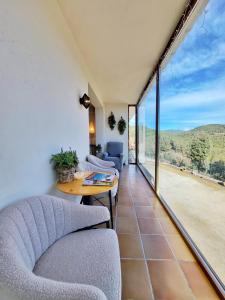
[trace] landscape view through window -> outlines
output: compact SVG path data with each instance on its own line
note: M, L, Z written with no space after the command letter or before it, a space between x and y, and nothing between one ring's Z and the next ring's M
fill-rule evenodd
M225 0L210 0L188 34L186 36L167 64L162 67L160 74L160 135L159 158L160 162L159 169L159 193L167 203L222 282L225 283L225 179ZM145 120L145 139L146 149L155 144L155 128L151 126L152 111ZM145 151L145 159L140 162L150 173L154 174L154 153ZM138 116L138 127L144 126Z

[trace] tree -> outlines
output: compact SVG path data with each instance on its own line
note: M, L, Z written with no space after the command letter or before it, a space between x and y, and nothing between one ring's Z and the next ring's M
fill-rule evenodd
M160 140L160 151L165 152L170 150L171 148L170 140L166 137L161 137Z
M170 141L171 148L173 151L177 151L177 145L175 141L173 140Z
M225 181L225 162L221 160L220 161L216 161L210 164L209 173L210 175L216 179L220 180Z
M190 158L193 166L197 168L198 172L207 170L206 169L206 163L205 163L209 153L210 149L210 144L208 138L204 136L199 136L195 138L194 138L191 144L190 149Z

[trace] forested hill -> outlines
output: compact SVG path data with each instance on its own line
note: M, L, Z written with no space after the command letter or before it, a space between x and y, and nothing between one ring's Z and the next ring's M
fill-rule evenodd
M167 151L171 149L177 152L180 152L188 156L189 149L193 141L203 137L208 145L209 149L206 159L208 163L219 160L225 161L225 125L215 124L209 124L211 125L206 125L195 128L188 131L160 131L161 141L161 145L162 151Z
M216 165L216 173L219 165L222 169L222 174L225 170L225 125L219 124L209 124L186 131L170 130L164 130L160 131L160 157L161 161L168 162L180 167L180 166L192 169L192 168L196 168L200 171L207 172L212 172L212 168ZM155 131L149 128L145 128L146 142L146 154L149 158L154 157L154 143ZM222 175L214 175L218 178L225 177L225 173Z
M202 133L209 134L211 135L220 133L225 134L225 125L217 124L210 124L206 125L200 126L190 130L185 131L181 130L162 130L161 133L176 134L185 134L183 133L189 134Z
M211 134L219 134L217 133L225 134L225 125L217 124L208 124L210 125L205 125L198 127L195 128L189 131L194 132L195 132L202 133L200 132Z

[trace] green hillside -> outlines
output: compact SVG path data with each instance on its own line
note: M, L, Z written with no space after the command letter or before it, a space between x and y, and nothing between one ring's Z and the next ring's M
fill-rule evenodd
M225 125L217 124L211 124L207 125L201 126L188 131L178 131L170 130L160 131L160 158L161 162L166 162L177 166L196 170L200 173L208 174L214 178L221 180L225 180ZM145 128L146 144L146 156L150 158L154 158L155 152L155 131L149 128Z

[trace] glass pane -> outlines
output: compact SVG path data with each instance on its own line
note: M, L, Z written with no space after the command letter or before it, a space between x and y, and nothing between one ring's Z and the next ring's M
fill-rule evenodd
M175 214L205 258L223 282L225 284L225 266L224 262L225 244L225 0L211 0L166 66L161 72L160 85L160 153L159 192Z
M154 79L153 82L144 96L140 103L138 107L138 145L139 147L138 162L149 179L154 186L155 170L155 139L156 105L156 84Z
M129 116L129 142L128 157L129 163L135 163L136 161L136 106L131 106L127 107L130 109L128 110Z

